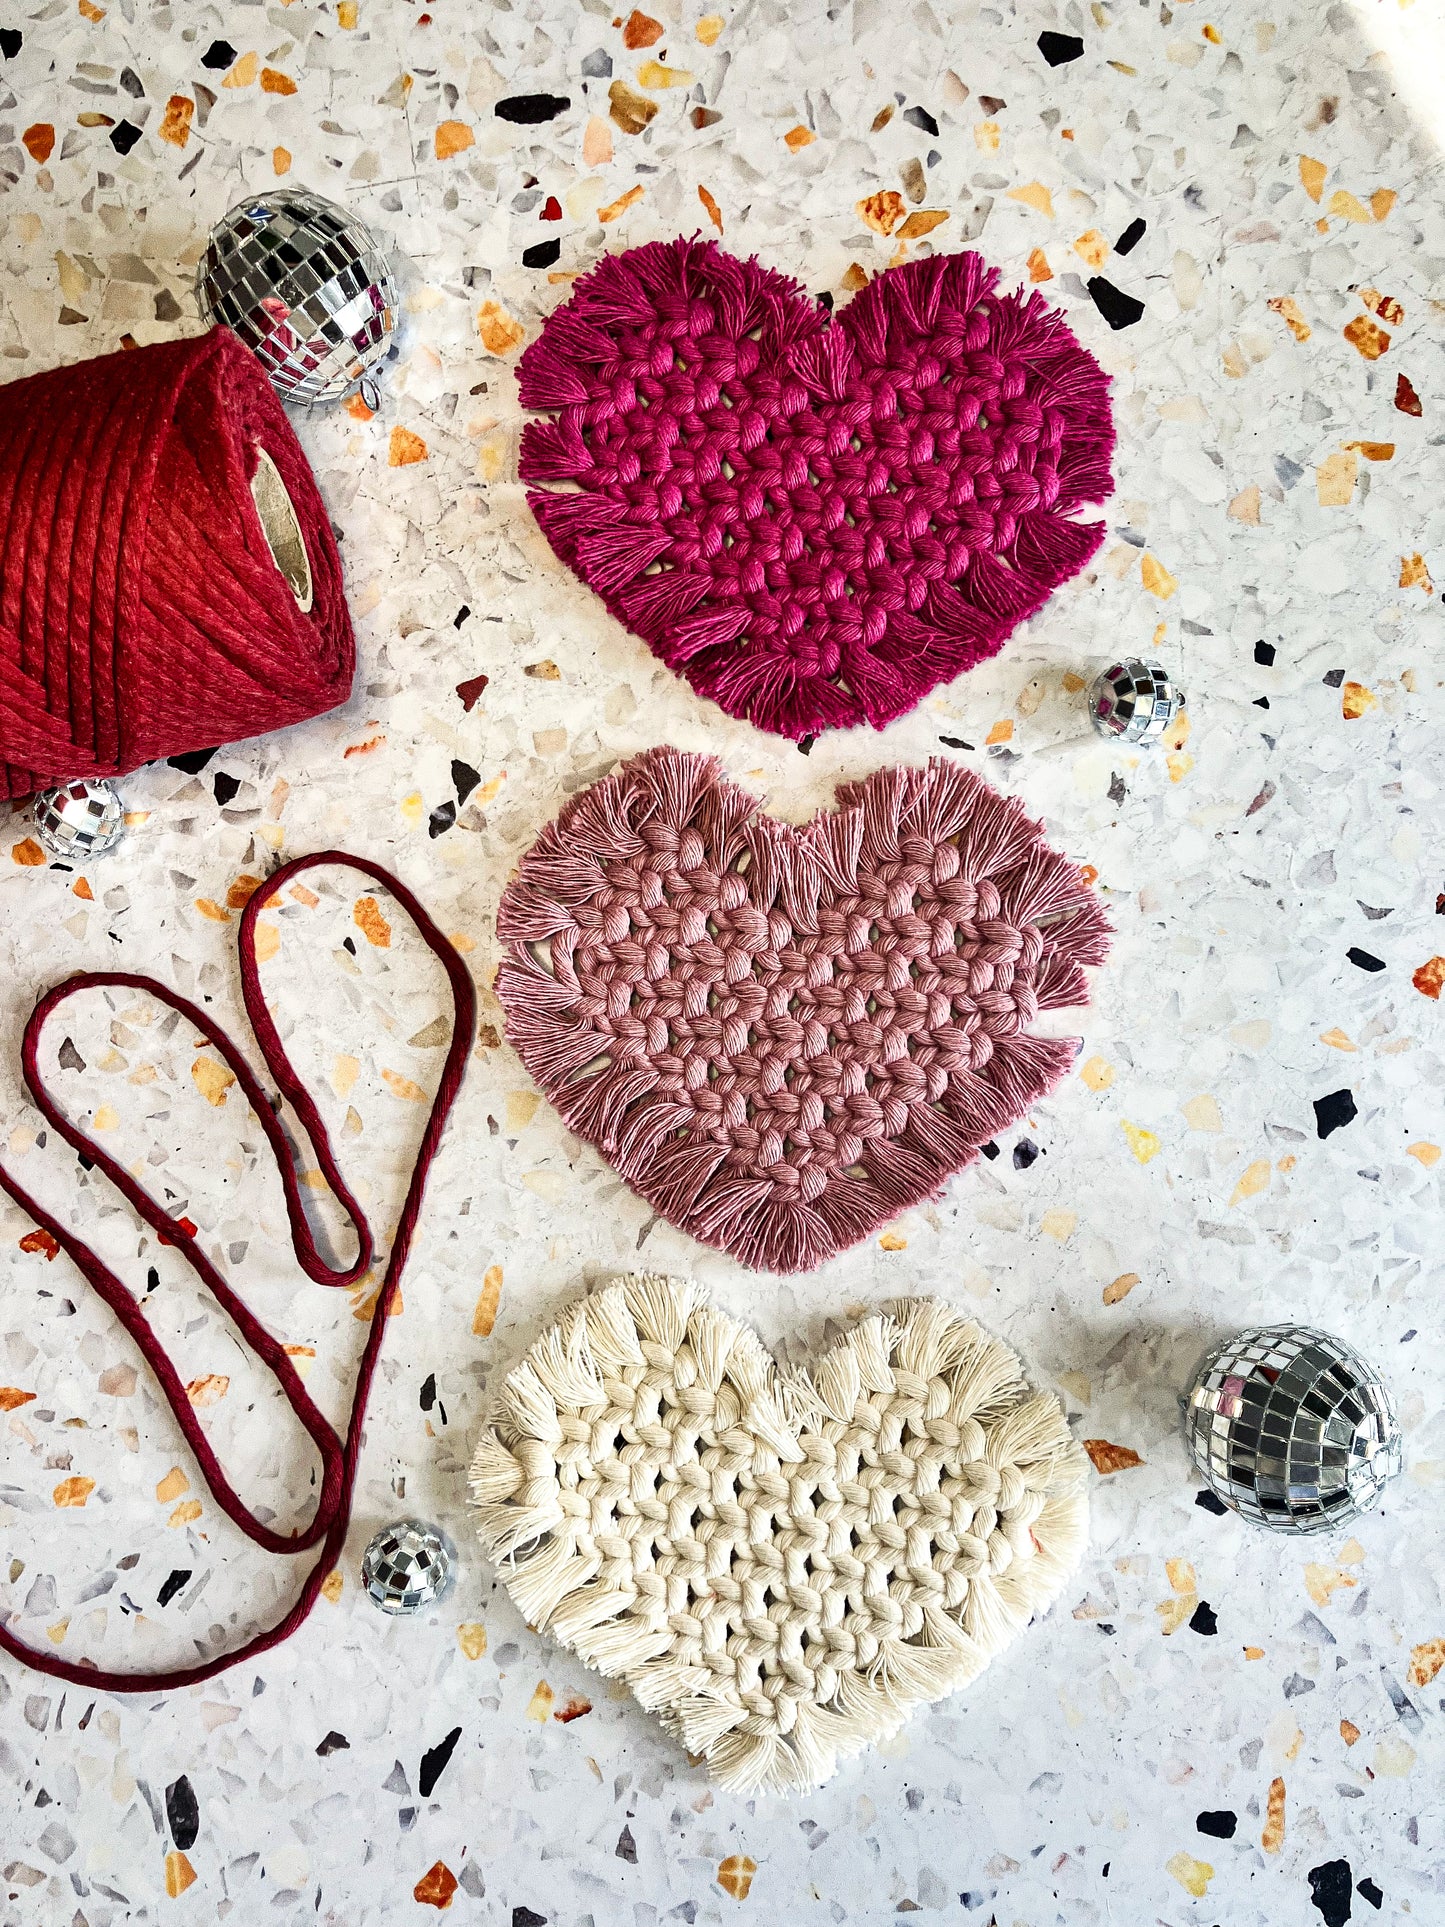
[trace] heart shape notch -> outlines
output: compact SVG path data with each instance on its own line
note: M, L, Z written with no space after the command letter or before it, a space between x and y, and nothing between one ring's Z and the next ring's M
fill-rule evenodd
M655 654L730 714L796 739L836 726L883 725L912 708L934 686L996 653L1013 629L1091 559L1105 531L1073 516L1111 493L1114 434L1106 374L1038 293L996 295L997 271L972 252L915 261L879 274L835 320L796 281L700 241L675 240L605 258L550 318L518 364L522 406L552 415L524 429L520 469L530 506L555 552Z
M509 947L496 982L511 1043L565 1121L669 1222L751 1266L786 1272L810 1269L937 1191L999 1131L1020 1117L1075 1061L1075 1040L1031 1034L1038 1011L1087 1001L1084 967L1103 960L1109 925L1077 865L1049 847L1020 806L952 762L886 770L838 791L838 808L796 828L764 815L712 758L661 747L636 758L570 802L524 858L498 909L497 934Z
M742 1794L808 1791L829 1777L839 1761L897 1731L914 1708L964 1686L1052 1602L1080 1559L1088 1536L1084 1460L1055 1398L1030 1392L1015 1354L939 1301L908 1300L858 1324L809 1372L779 1372L754 1333L711 1305L689 1281L635 1274L570 1307L511 1373L470 1468L480 1536L520 1611L608 1677L619 1677L726 1789Z

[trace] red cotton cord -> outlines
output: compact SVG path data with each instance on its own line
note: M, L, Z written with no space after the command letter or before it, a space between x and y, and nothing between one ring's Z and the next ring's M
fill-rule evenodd
M277 1534L256 1519L230 1484L196 1416L177 1372L132 1293L95 1253L0 1168L0 1187L54 1238L130 1333L157 1380L219 1507L253 1542L270 1552L292 1554L322 1546L293 1606L279 1623L237 1649L192 1666L152 1673L118 1673L32 1648L0 1623L0 1648L28 1667L78 1685L128 1693L194 1685L280 1644L306 1620L346 1538L369 1393L389 1315L401 1282L434 1157L461 1084L474 1031L476 999L472 980L460 956L413 895L384 868L361 857L329 851L288 862L251 897L242 915L238 940L243 1000L263 1060L282 1095L293 1107L315 1151L320 1170L358 1235L358 1256L342 1271L325 1263L307 1222L288 1141L271 1100L242 1053L200 1008L146 976L120 972L82 972L42 996L25 1027L21 1054L26 1084L45 1118L80 1155L99 1168L143 1220L190 1265L255 1355L267 1366L322 1457L322 1481L311 1524L293 1535ZM165 1212L101 1146L62 1114L43 1082L38 1063L42 1033L52 1012L83 990L116 986L146 991L190 1022L225 1059L270 1145L284 1190L295 1256L306 1276L319 1285L346 1287L363 1277L373 1259L374 1241L365 1215L340 1173L323 1119L287 1056L263 995L254 943L255 919L286 883L306 870L333 865L357 870L389 890L447 973L455 1009L452 1036L405 1197L383 1280L373 1309L344 1441L312 1401L287 1353L222 1278L192 1233Z

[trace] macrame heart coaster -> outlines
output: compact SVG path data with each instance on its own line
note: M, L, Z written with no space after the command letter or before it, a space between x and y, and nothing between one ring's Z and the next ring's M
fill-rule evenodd
M1078 867L1043 842L1039 825L967 770L945 761L883 771L838 791L838 808L796 828L764 815L712 758L661 747L637 758L570 802L525 857L500 903L496 929L509 949L497 979L511 1044L564 1119L670 1222L749 1265L780 1271L808 1270L936 1192L997 1132L1020 1117L1074 1063L1075 1041L1030 1033L1037 1012L1087 1001L1083 967L1103 960L1109 925Z
M757 1338L680 1279L632 1275L573 1305L513 1370L471 1465L480 1536L521 1612L608 1677L620 1677L724 1786L738 1793L807 1791L829 1778L839 1761L898 1730L913 1709L964 1686L1055 1598L1082 1555L1088 1532L1083 1458L1053 1397L1029 1392L1015 1354L939 1301L907 1300L859 1324L808 1373L779 1373Z
M882 725L909 710L934 686L996 653L1012 630L1093 557L1104 528L1072 517L1111 493L1114 433L1104 371L1037 293L996 295L997 272L972 252L912 262L879 274L835 320L795 281L701 242L678 239L605 258L549 319L518 365L522 406L553 416L524 429L520 476L535 487L527 499L554 550L660 658L730 714L796 739L832 726Z

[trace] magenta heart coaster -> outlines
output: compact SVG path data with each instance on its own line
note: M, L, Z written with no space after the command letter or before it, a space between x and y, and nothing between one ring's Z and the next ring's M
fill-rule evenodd
M838 807L797 828L764 815L712 758L659 747L631 761L569 803L524 858L498 909L497 931L508 950L497 979L510 1042L563 1118L671 1223L751 1266L785 1272L810 1269L933 1194L997 1132L1019 1118L1074 1062L1075 1043L1030 1031L1038 1011L1088 1001L1083 967L1102 961L1110 932L1100 904L1075 864L1050 847L1019 805L951 762L885 770L838 791Z
M1038 294L996 295L997 272L972 252L913 262L882 273L834 320L795 281L705 243L678 239L604 259L546 324L519 364L522 405L552 416L524 429L520 469L531 507L555 551L658 656L729 713L792 738L867 722L880 727L913 707L934 686L996 653L1013 629L1095 554L1104 525L1072 518L1110 493L1114 434L1104 371Z

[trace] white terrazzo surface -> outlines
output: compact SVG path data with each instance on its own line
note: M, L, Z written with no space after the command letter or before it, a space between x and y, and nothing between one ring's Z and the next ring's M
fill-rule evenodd
M731 1920L877 1922L915 1911L982 1923L1137 1923L1445 1920L1442 1531L1445 1431L1438 1283L1441 1056L1441 620L1445 282L1435 4L987 6L752 0L705 24L674 0L647 47L600 0L253 6L57 0L9 15L0 42L0 357L7 377L195 326L189 279L210 221L280 168L367 213L406 251L408 326L376 420L334 412L301 425L343 542L363 664L348 708L287 735L221 751L198 776L159 766L125 783L137 827L78 899L75 874L26 864L21 814L0 836L0 1145L12 1168L147 1286L185 1376L228 1379L204 1416L246 1496L291 1520L309 1505L310 1463L268 1380L124 1210L37 1133L17 1078L18 1030L39 989L84 966L150 971L238 1023L232 886L288 855L336 843L393 864L469 951L492 1026L493 910L510 868L568 792L653 741L711 750L795 817L878 764L953 753L1020 795L1107 891L1118 929L1074 1078L936 1204L806 1279L756 1278L659 1224L529 1091L514 1055L485 1029L442 1159L376 1391L341 1591L279 1652L175 1697L89 1695L0 1664L0 1920L20 1927L167 1921L378 1923L451 1916L523 1927ZM579 1285L639 1260L687 1271L795 1356L851 1310L909 1290L951 1293L1022 1351L1088 1437L1132 1448L1144 1463L1095 1480L1093 1547L1066 1600L991 1673L808 1799L782 1805L720 1797L646 1717L524 1626L469 1543L462 1474L492 1380ZM950 218L906 252L976 242L1014 283L1034 271L1116 377L1119 484L1100 561L984 667L887 732L822 739L806 758L693 698L552 561L516 485L515 350L566 290L521 254L555 236L560 276L613 249L710 225L699 187L718 205L727 244L838 295L896 254L855 205L886 188ZM281 1612L296 1578L223 1521L127 1340L64 1260L19 1248L29 1222L0 1209L0 1604L24 1638L116 1666L156 1668L237 1642ZM1291 1315L1334 1327L1386 1366L1404 1411L1410 1471L1353 1538L1281 1541L1200 1509L1174 1428L1174 1392L1208 1337ZM339 1418L363 1326L290 1265L278 1185L235 1146L256 1140L235 1092L204 1102L189 1036L98 998L74 1021L59 1085L192 1220ZM358 939L350 879L313 910L290 906L267 978L365 1199L388 1224L437 1062L438 977L397 930L388 950ZM1191 694L1192 735L1170 759L1119 755L1093 738L1067 685L1154 635ZM423 1623L387 1623L357 1592L358 1553L378 1525L409 1511L442 1521L463 1552L456 1592ZM1115 240L1140 216L1144 238L1096 270L1146 305L1138 324L1112 334L1089 299L1079 236ZM571 104L530 128L495 116L497 99L544 90ZM657 108L639 135L609 116L616 80ZM1082 37L1082 57L1051 69L1034 44L1044 27ZM450 828L431 836L458 763L479 780ZM1322 1141L1314 1102L1345 1089L1357 1115ZM423 1793L423 1757L458 1727L454 1752ZM455 688L491 679L469 712Z

